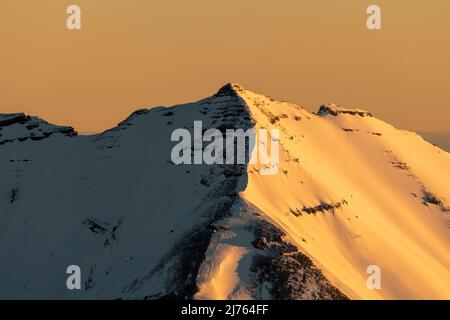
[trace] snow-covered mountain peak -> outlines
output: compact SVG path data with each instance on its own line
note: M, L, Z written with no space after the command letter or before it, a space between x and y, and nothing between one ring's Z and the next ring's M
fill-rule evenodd
M238 95L238 94L243 92L247 90L241 85L236 83L228 83L222 87L218 90L217 95L221 96L222 95Z
M450 286L449 234L450 218L450 155L426 142L414 133L398 130L363 110L339 107L333 104L323 105L315 115L294 104L278 101L245 89L238 84L227 84L213 96L182 105L137 110L116 127L101 134L87 137L77 136L71 127L54 126L41 119L20 113L0 116L0 298L115 299L153 299L167 297L206 299L284 299L449 298ZM203 129L216 128L222 133L229 129L278 129L279 135L279 169L275 175L261 175L262 164L175 164L170 156L177 142L170 139L174 130L182 128L191 132L191 148L183 146L183 152L202 151L209 143L196 144L194 121L202 121ZM73 263L81 267L83 290L67 291L65 269ZM376 265L382 270L382 289L373 291L367 287L367 267Z

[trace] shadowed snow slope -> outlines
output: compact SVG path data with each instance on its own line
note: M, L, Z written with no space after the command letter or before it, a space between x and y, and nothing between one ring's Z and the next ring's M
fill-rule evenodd
M193 103L171 107L138 110L115 128L98 135L78 137L71 127L54 126L38 118L22 114L0 115L0 298L117 299L152 299L168 297L207 299L391 299L450 299L450 208L450 155L425 141L415 133L398 130L363 110L339 107L333 104L323 105L315 115L293 104L278 101L251 92L238 85L228 84L211 97ZM261 128L278 129L280 133L280 168L276 175L260 175L264 166L253 164L175 165L170 158L175 142L170 142L173 129L184 128L194 133L194 121L203 121L203 129ZM66 268L74 263L82 269L82 290L68 290ZM381 270L381 290L367 289L367 267L377 265Z

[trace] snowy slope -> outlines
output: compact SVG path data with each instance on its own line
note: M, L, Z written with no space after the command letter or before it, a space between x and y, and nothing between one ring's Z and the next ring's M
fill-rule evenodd
M450 155L425 141L415 133L397 130L390 125L373 117L370 113L357 109L353 111L330 104L321 107L317 116L288 103L282 103L242 90L242 95L249 106L257 126L268 126L275 116L276 120L273 126L281 130L281 174L274 176L264 176L251 172L258 168L249 166L249 183L243 195L244 199L256 206L268 217L283 229L301 250L311 256L333 283L351 298L450 298L450 239L449 235L450 173ZM382 272L382 290L369 290L366 285L366 270L369 265L378 265Z
M118 299L151 299L167 297L206 299L273 298L278 299L450 298L449 212L450 196L450 155L426 142L414 133L397 130L363 110L343 108L330 104L322 106L316 116L292 104L277 101L248 91L237 85L227 85L211 97L193 103L171 107L138 110L116 127L99 135L79 136L69 127L54 126L41 119L22 114L0 115L0 298ZM175 128L193 129L194 121L202 120L204 128L276 128L280 129L281 163L279 174L272 176L259 175L259 165L174 165L170 156L174 144L169 137ZM66 267L74 263L82 269L83 290L70 291L66 287ZM382 269L382 290L369 290L366 286L366 267L375 264Z

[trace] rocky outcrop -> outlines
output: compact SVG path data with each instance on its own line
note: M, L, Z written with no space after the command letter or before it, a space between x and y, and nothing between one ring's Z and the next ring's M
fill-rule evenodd
M364 110L358 109L346 108L338 106L334 104L325 104L321 106L320 106L319 110L316 115L323 116L329 115L336 116L337 116L341 114L356 115L362 117L373 117L373 115L369 112Z
M0 145L17 141L22 142L30 140L33 141L43 140L55 134L60 134L64 136L71 137L77 136L77 132L72 127L66 126L60 126L51 124L40 118L27 115L23 113L17 113L15 114L0 114Z

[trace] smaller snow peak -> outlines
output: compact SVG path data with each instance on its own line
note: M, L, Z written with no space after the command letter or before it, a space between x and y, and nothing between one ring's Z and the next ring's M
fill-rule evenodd
M317 115L322 116L332 115L333 116L337 116L340 114L347 114L357 116L365 117L365 116L369 117L373 117L373 116L370 112L363 110L355 108L348 108L335 105L337 104L331 103L326 103L328 104L321 105L318 112L317 111Z
M69 137L74 137L78 135L76 131L71 126L65 126L53 125L38 117L26 115L25 113L15 113L13 114L0 114L0 129L2 133L0 135L0 145L17 141L22 142L29 140L40 140L45 139L54 134L60 134Z
M227 84L221 88L219 90L216 95L217 96L236 96L240 93L245 91L245 88L242 86L238 84L234 83L229 83Z
M122 127L132 126L140 117L148 115L152 112L159 110L159 109L163 107L156 107L151 109L147 108L142 108L137 110L133 112L124 120L118 123L118 127ZM117 127L109 130L104 131L108 132L117 128Z

